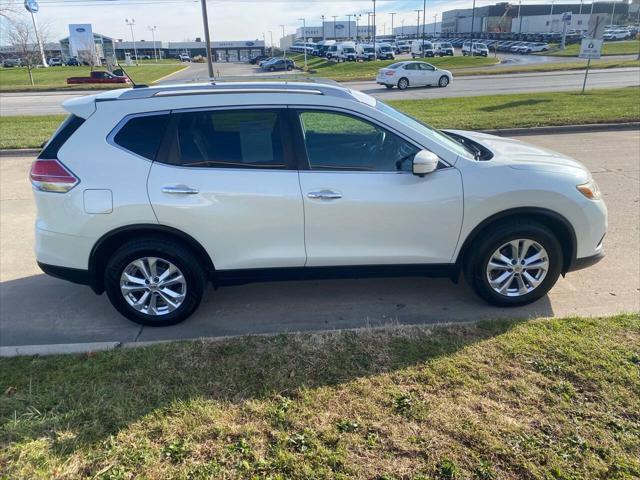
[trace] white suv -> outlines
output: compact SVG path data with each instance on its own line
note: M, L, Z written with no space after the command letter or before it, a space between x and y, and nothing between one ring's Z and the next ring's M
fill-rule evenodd
M522 305L544 296L561 274L593 264L603 256L602 242L606 229L606 209L589 171L574 159L518 141L473 132L437 131L360 92L322 83L268 82L146 87L118 90L66 101L63 106L71 113L34 162L30 174L37 206L36 254L39 265L48 274L90 286L97 294L106 291L115 309L133 321L150 325L169 325L185 319L197 308L209 279L216 285L277 278L438 275L457 281L462 271L477 293L490 303L507 306Z

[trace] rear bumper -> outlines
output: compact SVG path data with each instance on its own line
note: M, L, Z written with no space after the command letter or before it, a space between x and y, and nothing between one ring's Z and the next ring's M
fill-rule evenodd
M44 273L53 277L72 282L73 283L85 285L91 285L92 281L90 273L88 270L77 269L47 264L37 261L38 265Z

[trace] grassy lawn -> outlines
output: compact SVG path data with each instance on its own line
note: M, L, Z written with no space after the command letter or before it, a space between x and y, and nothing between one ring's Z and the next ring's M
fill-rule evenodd
M588 90L584 96L577 92L559 92L468 97L436 99L390 101L389 104L402 111L438 128L488 129L598 123L633 121L640 121L640 106L638 99L640 88L636 87Z
M391 60L364 62L341 62L343 63L330 62L325 59L316 57L308 57L308 67L313 75L340 81L370 80L374 79L379 69L401 60ZM468 57L456 56L454 57L444 57L420 59L444 69L453 70L494 65L500 61L492 57ZM300 68L304 66L304 56L298 54L291 57Z
M176 343L86 355L0 359L0 474L4 478L106 478L257 479L631 479L640 476L640 317L632 314L603 318L577 318L505 322L483 322L476 325L441 328L405 327Z
M637 101L640 89L636 87L589 90L584 96L576 92L564 92L500 95L455 98L389 101L391 105L437 128L486 129L577 124L640 121L640 106ZM53 115L51 116L22 116L0 117L0 148L31 148L40 146L55 130L65 115Z
M586 70L586 60L578 60L576 61L557 63L548 63L533 65L506 67L497 68L473 69L461 70L454 72L454 76L491 75L512 74L523 73L546 72L570 70ZM636 60L593 60L590 65L590 69L605 69L631 67L640 67L640 61Z
M620 41L604 42L602 50L602 55L611 55L638 54L640 51L640 40L628 40L626 41ZM552 50L548 52L542 52L541 55L566 56L578 56L580 49L580 44L572 44L567 46L565 50Z
M88 76L91 71L90 67L80 66L78 67L54 67L34 69L33 74L36 89L67 88L71 87L85 89L93 87L104 88L122 88L122 85L91 85L67 86L66 79L72 76ZM136 83L151 83L168 74L181 70L185 66L177 63L165 64L154 64L149 63L139 66L124 67L127 72ZM20 68L0 68L0 91L23 90L32 89L26 67Z

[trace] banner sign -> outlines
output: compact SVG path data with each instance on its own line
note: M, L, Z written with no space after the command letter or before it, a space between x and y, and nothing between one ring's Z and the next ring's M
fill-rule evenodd
M70 34L69 39L69 46L71 55L76 57L80 55L80 52L88 52L92 57L95 56L95 43L92 31L92 27L91 24L69 24L69 30Z

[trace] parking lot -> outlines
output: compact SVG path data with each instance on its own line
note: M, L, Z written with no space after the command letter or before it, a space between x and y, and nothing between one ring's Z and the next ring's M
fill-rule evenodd
M111 307L106 296L95 296L89 288L72 284L46 276L39 271L33 253L33 226L35 210L27 174L32 157L0 157L1 198L0 249L0 346L97 342L128 342L275 332L363 327L390 323L413 324L472 321L491 318L580 315L599 315L638 310L640 294L640 160L639 156L640 130L521 137L526 141L574 156L590 168L600 185L609 209L609 231L605 243L607 256L602 262L588 270L572 273L560 280L549 296L527 307L515 309L498 309L484 304L464 285L456 286L446 279L409 278L262 283L208 290L203 305L195 315L180 325L166 328L143 328L120 317Z

